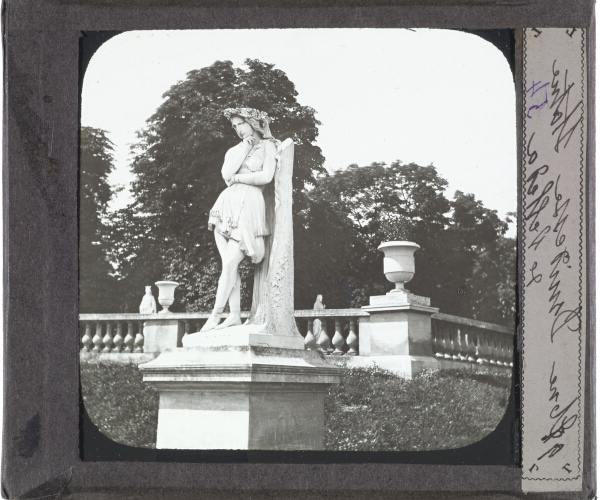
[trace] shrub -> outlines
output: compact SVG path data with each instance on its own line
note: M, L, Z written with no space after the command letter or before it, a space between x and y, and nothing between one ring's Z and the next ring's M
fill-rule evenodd
M135 362L106 362L92 359L82 360L80 366L80 377L82 394L85 408L92 422L109 438L119 443L136 447L155 448L159 397L155 389L142 381L142 376ZM142 363L150 360L144 359Z
M325 402L325 450L375 451L392 450L403 451L436 450L462 447L480 440L495 429L506 411L512 376L471 374L463 370L426 372L408 381L380 368L343 368L340 384L331 387Z
M436 450L462 447L480 440L495 429L505 412L512 380L510 375L485 375L471 374L465 371L448 371L426 372L411 380L406 380L380 368L349 368L342 366L340 370L340 384L331 386L325 400L325 449L335 451L396 451ZM142 382L142 377L135 362L126 363L111 361L81 360L81 384L85 407L91 419L106 436L117 442L131 446L155 448L158 407L158 394L150 385Z

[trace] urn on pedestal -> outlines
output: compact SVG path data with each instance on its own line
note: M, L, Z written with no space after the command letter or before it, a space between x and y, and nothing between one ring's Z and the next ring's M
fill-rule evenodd
M421 247L414 242L406 241L388 241L381 244L377 249L384 253L384 259L383 263L385 276L391 282L395 284L395 289L390 292L403 292L405 283L409 282L414 277L415 271L415 265L414 252Z
M170 313L169 308L174 302L174 292L179 283L171 281L159 281L155 283L159 290L158 301L163 308L159 313L164 314Z

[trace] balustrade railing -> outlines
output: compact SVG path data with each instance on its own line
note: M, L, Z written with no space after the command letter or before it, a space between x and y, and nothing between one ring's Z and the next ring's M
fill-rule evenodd
M295 316L300 332L305 337L305 347L309 350L319 350L325 354L337 356L347 355L354 356L359 355L359 318L368 318L369 314L361 309L324 309L322 310L295 310Z
M484 365L491 365L513 367L513 354L514 332L509 328L484 322L438 313L432 316L432 344L434 355L441 360L459 361Z
M144 321L139 314L124 315L80 315L80 348L82 352L107 353L139 353L143 352L144 337L143 333L144 327Z
M512 367L514 334L510 329L502 326L444 314L437 313L432 316L432 347L435 357L439 359L459 362ZM182 337L199 331L208 317L210 313L173 313L168 315L146 314L80 314L80 346L82 352L105 353L144 353L144 324L148 321L160 319L177 320L181 322ZM295 310L295 316L298 328L305 341L305 348L309 350L319 350L327 355L338 356L359 356L359 325L361 318L367 319L370 315L361 309L325 309L323 310ZM242 319L247 318L249 312L242 312ZM177 344L181 345L181 338Z
M80 314L80 346L82 352L107 353L143 353L144 335L144 322L159 319L179 320L182 325L183 336L199 331L208 317L210 313L171 313L167 315L128 313L130 314ZM358 325L360 317L369 317L368 313L364 312L360 309L333 309L329 310L295 310L295 316L298 328L305 339L306 350L318 349L326 354L354 356L358 354ZM249 312L241 312L242 319L247 319Z

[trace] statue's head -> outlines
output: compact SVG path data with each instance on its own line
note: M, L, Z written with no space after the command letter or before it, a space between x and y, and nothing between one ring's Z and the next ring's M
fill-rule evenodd
M151 286L145 286L145 293L148 294L146 295L151 294Z
M323 296L321 295L317 295L316 301L319 302L321 302L321 304L323 300Z
M253 108L227 108L224 112L225 117L230 120L242 140L250 135L255 131L264 139L273 139L269 126L271 120L267 114Z

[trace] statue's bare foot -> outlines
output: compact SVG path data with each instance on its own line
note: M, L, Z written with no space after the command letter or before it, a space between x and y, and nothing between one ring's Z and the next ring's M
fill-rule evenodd
M228 327L233 326L241 325L242 323L241 318L239 313L230 312L226 318L222 323L215 327L215 330L223 329Z
M215 329L219 324L220 320L220 316L217 312L213 312L209 317L206 322L201 329L200 332L204 332Z

